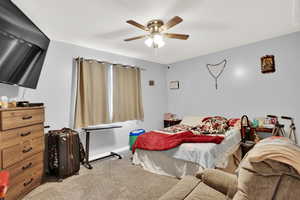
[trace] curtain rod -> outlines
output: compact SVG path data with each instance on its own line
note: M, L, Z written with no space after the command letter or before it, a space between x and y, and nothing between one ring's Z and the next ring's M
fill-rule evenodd
M140 71L146 71L146 69L141 67L130 65L125 65L117 63L114 63L106 61L102 61L95 59L88 59L81 57L77 57L73 59L76 59L74 60L82 59L88 61L95 61L99 63L106 63L112 65L121 65L123 67L127 67L138 68L142 70Z

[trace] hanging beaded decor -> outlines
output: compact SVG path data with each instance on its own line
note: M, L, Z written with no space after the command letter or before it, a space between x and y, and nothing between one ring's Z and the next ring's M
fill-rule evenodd
M224 60L217 64L207 64L206 66L211 76L214 78L215 82L215 88L218 89L218 78L220 77L224 70L226 66L227 62L227 61L225 58Z

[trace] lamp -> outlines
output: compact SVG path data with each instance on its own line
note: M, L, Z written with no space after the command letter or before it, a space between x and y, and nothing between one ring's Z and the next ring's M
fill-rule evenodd
M161 34L154 34L150 36L145 40L145 43L148 47L153 48L160 48L164 46L165 44L165 43Z

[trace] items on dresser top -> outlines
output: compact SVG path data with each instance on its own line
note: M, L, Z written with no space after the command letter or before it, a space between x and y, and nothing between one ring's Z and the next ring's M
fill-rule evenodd
M36 187L41 184L43 175L43 167L44 135L44 107L33 107L31 108L16 108L0 109L0 152L1 150L0 157L0 168L8 171L10 174L9 188L5 200L12 200L19 199Z
M17 107L29 107L29 101L20 101L18 102L17 103Z
M35 107L44 106L44 104L42 103L31 103L27 101L20 101L16 103L17 105L17 107Z
M16 98L10 98L10 99L6 96L1 96L0 99L0 108L5 109L9 108L24 107L40 107L44 106L44 103L31 103L28 101L17 101Z
M13 108L17 107L17 102L16 98L10 98L10 99L6 96L1 96L0 101L0 108L4 109L9 108Z

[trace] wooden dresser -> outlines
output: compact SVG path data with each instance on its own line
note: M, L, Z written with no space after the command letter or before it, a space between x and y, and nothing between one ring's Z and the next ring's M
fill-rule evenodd
M27 108L16 108L0 109L0 168L3 169L8 170L10 174L9 185L7 196L4 200L11 200L20 199L27 193L41 184L43 173L44 138L44 107L29 107Z

